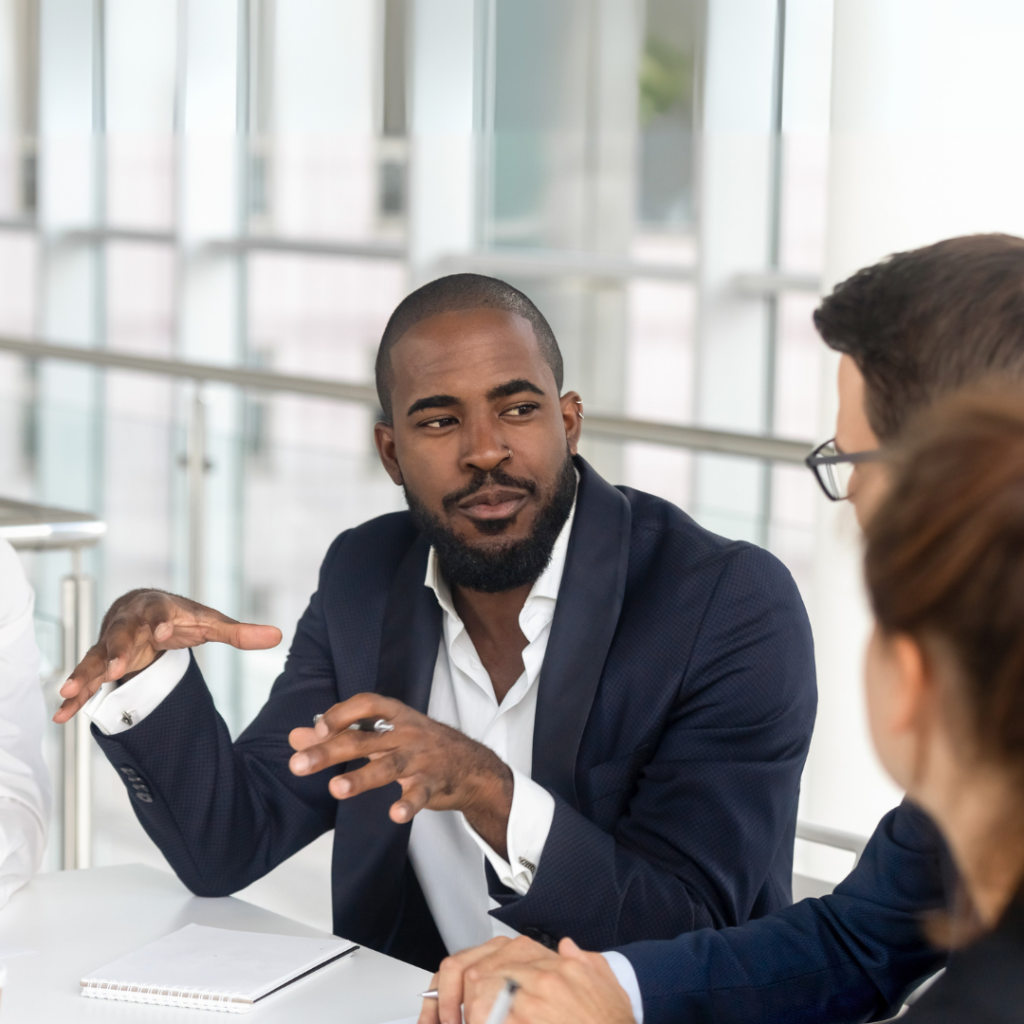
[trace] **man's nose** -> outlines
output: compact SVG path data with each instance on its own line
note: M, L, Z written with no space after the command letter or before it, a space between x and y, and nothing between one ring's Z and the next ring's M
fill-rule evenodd
M465 434L465 445L462 455L461 462L464 469L489 473L508 459L512 453L495 423L480 423L470 428Z

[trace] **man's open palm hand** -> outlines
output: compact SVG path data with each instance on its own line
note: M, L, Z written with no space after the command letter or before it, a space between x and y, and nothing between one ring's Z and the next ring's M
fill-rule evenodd
M98 641L76 667L59 692L64 700L54 717L56 723L68 722L105 682L118 680L145 669L165 650L195 647L208 642L225 643L242 650L268 649L280 643L282 635L278 627L241 623L189 599L156 590L136 590L116 600L105 616Z

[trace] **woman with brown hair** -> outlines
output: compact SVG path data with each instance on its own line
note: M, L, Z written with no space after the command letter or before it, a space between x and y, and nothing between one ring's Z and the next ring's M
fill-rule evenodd
M931 815L949 843L962 880L962 898L946 918L930 922L930 931L954 949L945 975L906 1013L908 1022L1024 1022L1024 579L1024 393L1002 391L962 395L942 403L918 424L893 459L892 489L867 528L866 578L876 620L866 662L868 712L873 740L884 766L912 799Z

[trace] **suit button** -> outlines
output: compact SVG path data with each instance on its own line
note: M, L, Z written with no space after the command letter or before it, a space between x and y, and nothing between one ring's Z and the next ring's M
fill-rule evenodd
M135 795L139 801L146 803L152 803L153 799L151 795L147 792L137 792Z
M148 792L148 788L145 784L141 782L132 782L132 789L143 792Z
M122 767L120 770L126 777L130 781L138 781L140 778L134 769L130 767Z

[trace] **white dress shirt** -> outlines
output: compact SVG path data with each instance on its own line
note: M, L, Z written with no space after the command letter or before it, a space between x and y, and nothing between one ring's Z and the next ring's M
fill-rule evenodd
M0 906L38 870L46 844L51 798L51 783L42 756L41 743L46 716L39 675L40 655L36 645L33 625L34 595L15 552L6 540L0 539Z

